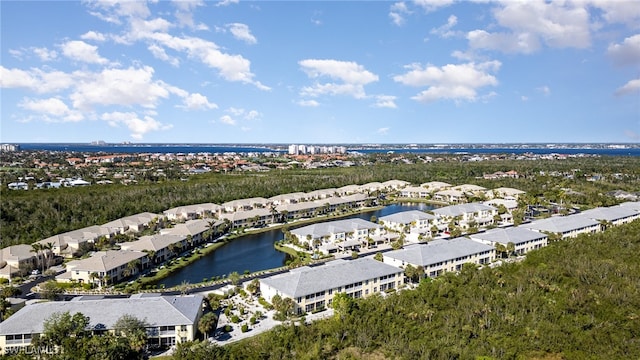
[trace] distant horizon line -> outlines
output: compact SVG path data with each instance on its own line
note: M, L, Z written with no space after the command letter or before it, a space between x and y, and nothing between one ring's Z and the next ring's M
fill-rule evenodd
M458 142L435 142L419 143L409 142L405 143L401 142L375 143L330 143L308 142L248 142L244 143L236 142L223 143L189 142L104 142L97 143L91 142L22 142L0 141L1 144L63 144L86 145L98 146L115 145L210 145L223 145L227 146L240 145L290 145L294 144L309 145L348 145L371 146L396 145L411 146L419 146L423 145L438 146L461 145L640 145L640 142L535 142Z

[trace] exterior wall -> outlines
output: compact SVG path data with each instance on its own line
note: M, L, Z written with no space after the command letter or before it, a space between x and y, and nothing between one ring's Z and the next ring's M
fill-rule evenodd
M349 296L355 298L367 297L373 294L383 292L389 289L395 289L404 283L404 275L402 270L387 277L379 277L356 282L352 284L347 285L324 290L310 295L292 298L296 305L295 312L299 314L323 309L329 307L332 303L333 297L339 293L345 293ZM276 289L262 283L260 283L260 290L263 297L270 303L276 294L282 297L292 297L288 295L281 293Z

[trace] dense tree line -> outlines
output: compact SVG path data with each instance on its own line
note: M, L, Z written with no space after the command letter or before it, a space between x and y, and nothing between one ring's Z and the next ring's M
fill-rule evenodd
M102 224L129 215L146 211L159 213L171 207L207 202L220 203L232 200L253 197L266 197L293 192L304 192L347 185L398 179L417 184L429 181L442 181L454 184L472 183L490 188L505 186L518 188L538 196L545 196L550 200L558 200L562 195L560 188L569 187L581 193L568 195L574 203L586 203L594 205L609 205L616 202L603 194L607 191L618 189L637 192L640 175L640 159L632 157L592 158L577 158L558 161L522 161L500 160L474 163L461 161L455 157L447 157L442 161L427 163L418 155L402 155L409 165L387 155L381 154L359 161L365 165L347 168L273 170L267 173L210 173L191 177L188 181L169 181L153 184L94 186L82 188L69 188L27 191L12 191L5 188L0 189L0 237L3 247L20 243L31 243L53 235L92 225ZM482 180L483 173L513 170L526 176L516 179ZM586 181L583 175L592 173L611 174L626 174L620 179L610 176L596 184ZM549 175L552 171L571 174L572 178Z
M304 325L282 325L269 332L223 347L202 343L191 343L179 346L175 359L376 359L636 359L640 358L640 271L640 220L636 222L593 235L583 235L574 240L557 242L548 247L530 253L524 262L478 269L468 263L458 275L449 273L434 280L423 280L416 290L403 291L386 297L377 296L356 300L343 297L338 301L333 318Z

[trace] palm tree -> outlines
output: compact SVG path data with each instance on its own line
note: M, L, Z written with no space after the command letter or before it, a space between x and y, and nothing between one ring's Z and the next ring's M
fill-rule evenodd
M97 272L91 272L93 273L89 274L89 278L91 281L91 283L95 285L96 281L96 279L99 279L99 276Z
M40 252L43 251L43 245L38 243L33 243L32 245L31 243L31 248L30 252L34 252L36 256L36 261L40 263L42 267L42 273L44 273L44 262L42 258L41 260Z
M47 242L46 244L42 245L42 249L47 251L45 254L45 256L47 260L46 265L47 270L51 265L50 261L49 256L53 257L53 251L54 243L52 242Z

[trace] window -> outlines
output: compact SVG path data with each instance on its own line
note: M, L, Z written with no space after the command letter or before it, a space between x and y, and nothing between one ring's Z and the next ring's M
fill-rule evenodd
M185 325L181 325L180 331L187 331L187 326Z

